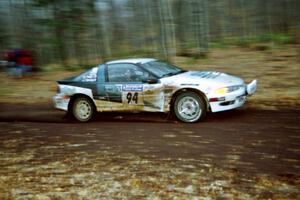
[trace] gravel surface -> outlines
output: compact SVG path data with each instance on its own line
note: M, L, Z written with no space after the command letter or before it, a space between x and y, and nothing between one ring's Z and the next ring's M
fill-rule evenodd
M299 132L300 110L255 110L247 108L221 113L208 115L204 121L194 124L185 124L169 119L165 115L151 114L120 114L99 115L93 122L85 124L74 123L64 118L61 112L52 112L49 106L30 107L30 106L0 104L1 111L0 116L0 199L300 199L300 159Z

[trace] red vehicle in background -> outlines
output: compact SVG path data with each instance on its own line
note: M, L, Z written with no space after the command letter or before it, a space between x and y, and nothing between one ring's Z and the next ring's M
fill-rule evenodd
M5 51L4 56L4 57L7 62L7 66L9 75L16 77L21 77L27 73L33 71L33 59L32 52L31 50L19 49L15 49L13 50L9 50Z

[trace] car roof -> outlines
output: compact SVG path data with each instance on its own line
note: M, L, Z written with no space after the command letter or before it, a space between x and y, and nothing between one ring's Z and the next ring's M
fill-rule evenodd
M132 59L123 59L111 61L110 61L105 64L110 64L125 63L130 63L134 64L141 63L145 63L153 61L156 61L156 59L152 58L134 58Z

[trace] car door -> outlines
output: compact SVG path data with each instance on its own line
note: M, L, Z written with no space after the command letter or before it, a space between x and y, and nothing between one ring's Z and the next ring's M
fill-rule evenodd
M109 64L104 67L99 68L98 75L97 92L96 99L97 109L100 111L152 111L156 112L159 111L163 111L164 105L164 98L163 87L159 80L142 68L136 65L129 63L119 63L115 64Z
M129 63L118 63L116 64L108 64L106 68L106 74L107 78L104 87L105 93L111 103L111 109L116 111L129 110L127 111L143 110L144 103L143 98L143 84L142 80L143 72L139 67L133 64Z

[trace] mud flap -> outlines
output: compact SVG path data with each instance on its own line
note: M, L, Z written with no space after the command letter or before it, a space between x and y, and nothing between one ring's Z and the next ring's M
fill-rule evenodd
M252 82L247 85L247 95L251 96L252 95L256 92L257 86L257 80L253 80Z

